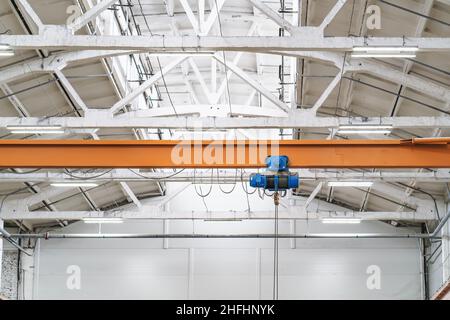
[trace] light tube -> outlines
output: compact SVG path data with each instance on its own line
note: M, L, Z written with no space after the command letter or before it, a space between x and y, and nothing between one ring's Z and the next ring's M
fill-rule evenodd
M9 126L8 124L7 129L10 130L60 130L62 129L61 126L32 126L22 125L24 126L17 125Z
M5 127L13 134L61 134L65 133L64 129L60 126L30 126L22 125L24 126L17 125L14 125L10 126Z
M0 51L0 57L10 57L15 55L14 51L8 50L6 51Z
M321 221L322 223L327 224L359 224L361 221L361 219L349 218L322 218Z
M389 130L393 129L393 126L389 125L380 125L382 126L374 125L342 125L344 126L339 126L339 130Z
M353 50L355 52L416 52L420 49L417 47L405 47L401 46L395 47L374 47L364 46L362 47L354 47Z
M382 54L372 53L364 53L360 54L358 53L356 54L354 53L350 56L353 58L414 58L417 56L414 54L405 54L397 53L399 54L391 53Z
M52 185L50 186L57 187L97 187L98 185L97 183L91 182L55 182L50 184Z
M63 130L11 130L10 133L13 134L63 134L66 132Z
M83 218L84 223L91 224L118 224L123 223L123 219L119 218Z
M373 184L373 182L371 181L332 181L328 182L328 184L329 187L371 187Z
M338 133L343 134L390 134L391 132L391 130L338 130Z

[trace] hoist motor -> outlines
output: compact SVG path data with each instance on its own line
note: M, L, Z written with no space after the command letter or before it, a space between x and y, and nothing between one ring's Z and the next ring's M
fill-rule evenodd
M299 180L298 173L291 173L289 170L289 160L287 156L268 156L265 161L267 168L265 172L261 173L254 173L250 175L250 186L256 188L260 188L271 191L285 191L285 190L298 188L299 184Z

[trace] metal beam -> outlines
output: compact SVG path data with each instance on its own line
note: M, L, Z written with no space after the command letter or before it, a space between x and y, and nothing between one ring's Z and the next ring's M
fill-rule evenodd
M113 117L109 111L90 109L86 117L29 117L25 118L15 117L0 117L0 129L15 125L34 126L60 126L70 129L123 128L161 128L184 129L214 129L218 130L227 129L291 128L301 128L305 129L320 128L326 129L331 128L337 128L344 125L389 125L396 129L423 129L450 128L450 117L437 117L433 116L425 117L375 117L364 118L356 117L343 117L339 118L333 117L316 117L312 113L299 110L292 111L288 117L254 118L244 118L240 117L234 118L182 116L174 117L137 117L132 113L126 113L119 116Z
M336 16L342 8L347 2L347 0L338 0L335 5L330 11L324 19L323 21L319 27L322 31L327 27Z
M252 79L242 70L233 63L229 61L225 61L222 57L218 55L214 55L214 58L229 69L239 77L253 88L259 92L267 99L274 104L279 108L285 112L289 112L289 107L284 102L280 100L269 91L259 84L259 83Z
M165 67L143 83L138 87L128 94L122 99L115 104L115 105L111 107L110 112L115 113L128 104L140 95L149 88L156 82L162 78L165 74L169 72L176 67L181 63L189 57L185 56L179 58L165 66Z
M126 169L117 169L104 173L100 177L96 177L98 173L88 173L78 172L77 175L80 179L73 178L62 172L47 172L21 173L0 173L0 183L25 182L47 182L45 183L65 181L94 180L98 182L118 181L127 182L146 182L150 180L179 182L212 183L233 183L243 181L248 181L250 173L244 173L236 175L235 170L219 170L218 176L211 180L211 174L199 171L193 172L186 171L173 175L167 172L140 172L138 175ZM407 182L414 178L417 182L450 183L450 173L448 169L439 169L432 171L425 171L421 172L411 171L402 172L394 171L359 172L344 170L329 172L319 169L293 169L294 172L298 172L301 181L363 181L384 182Z
M104 0L97 3L97 4L82 15L74 20L69 26L68 24L68 28L74 31L74 32L80 29L99 16L100 14L117 1L118 0Z
M94 50L137 50L153 52L170 51L233 51L266 52L270 50L282 50L293 51L297 50L314 51L351 51L353 47L364 46L401 46L416 47L423 52L444 52L450 50L450 43L449 38L441 37L414 38L392 37L319 37L315 34L311 34L311 29L302 30L294 36L288 37L266 36L255 37L251 36L231 36L227 37L215 36L165 36L161 35L145 36L98 36L72 35L63 27L54 27L39 35L0 35L0 43L9 45L16 50L40 49L45 50L64 50L68 51L89 49Z
M278 109L272 108L265 108L254 106L238 105L232 104L230 110L230 106L224 105L196 104L194 105L174 105L174 108L169 107L165 107L131 111L125 114L116 116L117 118L126 117L128 118L132 116L137 117L163 117L170 116L191 115L198 114L203 117L226 117L231 114L235 115L263 117L287 117L286 113Z
M43 140L0 140L0 167L7 168L169 168L265 168L265 158L270 154L277 154L289 156L291 168L450 168L450 146L448 138L434 142L434 140L417 143L401 140L352 140L256 141L129 141Z
M40 211L34 211L30 212L26 211L4 211L0 212L0 218L6 221L11 220L46 220L50 219L71 220L80 220L84 218L104 218L113 217L127 219L138 219L161 220L167 219L188 220L215 220L260 220L273 219L273 211L234 211L163 211L160 207L150 206L143 206L138 210L129 210L125 209L112 212L98 211L60 211L56 212ZM315 220L324 218L337 217L357 218L366 221L387 220L428 221L434 221L434 216L428 213L408 212L368 212L346 211L312 211L308 212L302 207L297 206L280 210L279 215L279 219L288 220Z
M279 14L267 5L260 0L248 0L252 5L273 21L279 26L289 32L291 35L295 33L298 28L286 20L282 18Z
M42 30L42 29L44 26L41 20L29 3L27 0L18 0L18 2L20 5L24 10L33 23L36 25L38 31Z

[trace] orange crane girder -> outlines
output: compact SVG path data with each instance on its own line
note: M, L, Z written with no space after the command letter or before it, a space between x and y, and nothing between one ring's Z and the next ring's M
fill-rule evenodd
M7 168L260 168L265 167L264 159L268 155L285 155L289 157L291 168L450 168L450 147L448 137L439 139L387 140L331 140L235 141L118 141L56 140L0 140L0 168Z

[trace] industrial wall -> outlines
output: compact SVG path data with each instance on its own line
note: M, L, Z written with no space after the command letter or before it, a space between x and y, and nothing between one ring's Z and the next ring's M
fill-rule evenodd
M1 279L0 296L9 299L17 299L18 275L18 251L13 249L7 249L3 251L3 254L1 268Z
M428 267L429 291L431 296L437 292L443 285L445 283L450 280L450 222L448 222L443 228L441 233L442 237L442 244L440 241L433 244L429 250L428 254L430 254Z
M40 240L35 257L35 275L33 293L34 299L268 299L272 298L273 276L273 239L173 239L166 241L158 239L65 239L61 240ZM409 239L299 239L295 241L284 239L280 241L279 267L279 299L422 299L421 264L418 241ZM99 231L99 225L74 224L61 232L67 233L95 233L100 231L107 233L209 233L273 233L273 221L184 221L156 221L127 222L120 225L103 225ZM205 203L209 210L245 210L248 202L240 190L228 197L217 191L215 187L203 205L191 188L178 195L171 202L171 210L205 210ZM364 222L359 225L324 225L319 222L302 220L293 225L288 221L280 221L280 233L290 233L295 226L296 232L394 233L400 230L380 222ZM273 208L270 200L263 201L253 195L248 199L252 210Z

